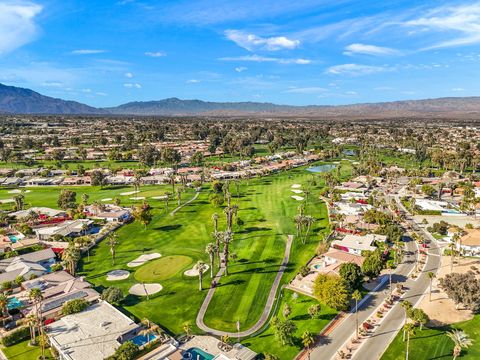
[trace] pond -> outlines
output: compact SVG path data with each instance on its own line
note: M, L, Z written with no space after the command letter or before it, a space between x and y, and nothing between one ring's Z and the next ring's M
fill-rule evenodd
M321 164L323 165L313 166L306 169L306 170L310 172L318 173L322 173L327 172L332 170L337 166L333 164Z

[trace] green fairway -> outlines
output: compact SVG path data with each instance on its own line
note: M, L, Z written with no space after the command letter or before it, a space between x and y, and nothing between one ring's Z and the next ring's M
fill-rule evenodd
M462 353L459 359L480 359L480 315L477 315L471 320L454 324L450 327L440 328L426 328L421 331L417 329L416 334L411 338L410 345L410 359L420 360L447 359L451 359L453 351L454 345L453 341L446 336L445 332L454 329L460 329L466 332L473 341L473 345L466 350L462 350ZM380 360L405 360L406 342L403 342L403 333L399 332Z
M133 196L144 196L152 207L153 218L147 228L135 222L124 226L117 231L119 243L116 248L115 266L111 265L110 249L105 241L91 250L90 261L85 258L79 263L79 274L83 275L100 290L109 286L118 286L126 295L131 286L138 282L135 275L125 280L110 282L106 280L106 273L114 269L132 270L126 264L143 254L158 252L164 257L142 266L149 270L137 269L144 281L157 281L161 275L163 290L149 299L128 295L121 305L127 312L139 318L147 317L172 333L177 334L182 332L183 324L188 322L195 329L195 318L207 291L198 291L198 278L183 276L183 271L200 259L208 264L208 256L205 252L205 246L212 241L213 224L211 219L214 212L219 213L219 230L225 229L225 218L222 207L215 207L209 203L209 185L205 185L196 200L180 209L173 217L169 213L175 206L171 201L168 212L164 210L164 201L149 199L172 190L170 186L142 186L139 194L122 197L121 193L132 191L132 187L101 189L97 187L71 187L77 194L77 202L83 192L90 195L90 201L119 197L124 205L138 204L139 201L129 200ZM235 323L239 319L242 331L254 325L261 315L270 289L283 257L288 234L296 234L293 219L301 202L292 198L291 185L300 183L303 189L309 191L306 212L316 219L306 243L302 244L300 239L294 239L288 268L281 283L289 281L295 274L313 255L318 242L327 230L328 222L325 204L317 196L324 184L320 174L313 174L302 168L292 170L262 178L241 181L238 194L235 184L231 184L232 203L239 206L238 216L244 223L241 227L234 225L234 238L229 251L237 254L237 260L230 262L229 276L222 278L205 316L207 326L222 330L235 331ZM31 188L32 192L25 194L25 202L30 205L55 207L60 188L44 188ZM172 269L165 269L155 265L171 256L182 255L192 259L191 263ZM194 196L194 191L190 189L183 195L183 203ZM350 174L350 166L346 162L342 168L343 178ZM13 197L5 190L0 190L0 199ZM204 276L205 286L211 280L209 271Z
M293 292L289 290L285 290L276 312L276 316L283 319L282 310L286 304L290 305L292 312L288 319L293 321L297 329L294 334L294 340L293 345L288 345L284 346L275 336L273 329L270 326L267 330L255 337L243 341L241 343L259 353L276 355L281 360L292 360L303 348L301 341L301 335L306 331L317 334L336 316L337 311L328 307L325 305L321 305L321 312L313 320L308 313L308 308L312 305L318 304L318 301L305 295L298 294L296 299Z
M149 262L138 269L135 273L135 279L141 282L153 282L165 280L170 278L174 275L178 273L192 263L192 259L188 256L176 255L174 256L168 256Z

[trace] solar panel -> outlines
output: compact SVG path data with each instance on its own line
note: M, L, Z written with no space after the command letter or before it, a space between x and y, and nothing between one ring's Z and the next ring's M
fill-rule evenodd
M84 291L77 291L59 299L56 299L50 302L46 303L42 306L42 311L46 312L59 307L64 306L62 305L68 301L83 298L89 295Z

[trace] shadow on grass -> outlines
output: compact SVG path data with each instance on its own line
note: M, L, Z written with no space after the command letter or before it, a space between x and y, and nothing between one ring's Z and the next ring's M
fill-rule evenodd
M242 279L236 279L238 280L234 280L224 283L220 283L215 286L217 287L228 286L233 285L237 285L244 284L246 281Z
M184 225L179 224L176 224L172 225L168 225L154 228L154 230L165 231L171 231L176 230L182 227Z

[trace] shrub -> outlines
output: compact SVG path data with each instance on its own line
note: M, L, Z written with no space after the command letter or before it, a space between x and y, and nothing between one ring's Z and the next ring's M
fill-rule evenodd
M139 352L139 347L131 341L127 341L118 347L113 355L107 359L114 360L133 360Z
M62 312L63 315L68 315L78 313L84 310L88 307L89 303L86 300L82 299L76 299L67 302L63 305Z
M19 328L6 335L4 335L2 339L2 344L7 347L10 346L17 344L22 341L30 337L30 330L28 326L26 327Z
M106 301L110 303L118 303L122 301L124 297L123 293L122 292L119 288L115 287L109 287L102 292L101 298Z
M63 265L61 263L57 263L51 266L51 271L54 272L59 271L63 269Z

